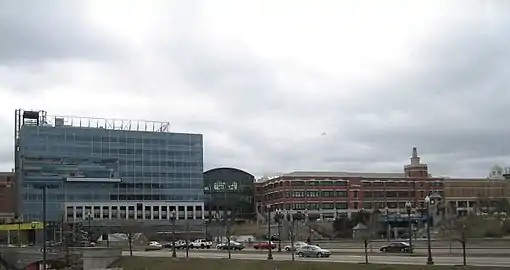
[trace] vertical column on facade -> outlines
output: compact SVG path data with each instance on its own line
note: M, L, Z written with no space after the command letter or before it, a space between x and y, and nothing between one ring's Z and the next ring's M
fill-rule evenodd
M193 205L192 208L193 206L193 220L195 220L197 215L197 205Z
M77 216L76 218L77 207L76 206L72 206L73 216L73 221L76 220ZM66 208L67 210L67 207Z
M322 204L323 206L324 198L322 196L322 182L323 181L319 180L315 183L317 184L318 182L318 197L319 195L318 205L319 217L322 222L323 219L323 213Z
M351 182L352 180L350 179L346 181L345 190L347 197L347 214L349 219L351 219L352 215L352 211L351 204L352 203L350 197Z
M400 213L400 203L399 205L400 199L400 192L401 188L400 185L401 181L397 181L394 183L399 183L395 185L396 192L397 198L396 196L397 205L397 209Z
M332 183L333 197L332 199L333 203L334 219L336 219L338 218L337 201L338 201L337 196L337 191L336 193L337 187L337 182L336 180L332 180L331 183Z

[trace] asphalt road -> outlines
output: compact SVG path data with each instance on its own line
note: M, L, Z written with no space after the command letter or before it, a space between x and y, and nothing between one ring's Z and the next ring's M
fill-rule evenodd
M468 241L467 245L466 245L468 249L474 248L475 249L479 248L494 249L499 249L503 247L510 247L510 241L506 240L495 240L491 241ZM317 241L317 244L324 248L331 249L360 248L364 246L362 242L346 241L339 240L337 241ZM460 242L450 241L431 241L431 247L434 249L440 249L461 248ZM413 244L417 249L423 248L427 248L428 244L426 240L414 240ZM369 244L375 248L378 248L389 243L386 241L377 240L372 242ZM393 240L390 242L397 242L401 241L408 242L404 238L399 240ZM290 242L284 241L281 246L290 245Z
M426 256L407 256L403 255L373 256L369 256L369 263L386 264L405 264L424 265L426 262ZM510 257L467 257L467 264L475 266L483 266L506 267L510 266ZM362 255L334 255L329 258L300 258L296 257L296 260L302 261L306 261L356 263L362 263L366 258ZM232 259L255 260L267 260L267 253L232 253ZM220 252L193 252L189 252L189 257L194 258L207 258L214 259L227 258L227 254ZM462 257L455 257L435 256L434 261L436 265L462 265ZM150 252L134 251L132 256L151 257L171 257L172 252L166 251L154 251ZM273 253L274 260L290 260L292 256L288 253ZM177 257L184 257L186 252L178 251ZM129 256L129 251L124 251L122 256Z
M467 249L466 252L467 256L487 256L492 255L497 257L506 256L510 256L510 246L509 248L489 249ZM345 248L341 249L328 249L331 253L336 254L364 254L364 248ZM432 255L436 254L446 256L450 256L455 255L462 256L462 249L452 249L451 251L447 249L432 249ZM268 253L268 250L256 250L252 248L246 248L241 251L231 251L234 253ZM368 252L372 254L383 255L392 255L392 253L384 253L380 252L379 248L374 248L372 249L368 248ZM220 252L227 253L227 251L222 251L215 249L201 249L197 250L189 250L192 252ZM427 249L416 249L413 255L427 255L428 251ZM273 253L290 253L282 249L282 251L273 250Z

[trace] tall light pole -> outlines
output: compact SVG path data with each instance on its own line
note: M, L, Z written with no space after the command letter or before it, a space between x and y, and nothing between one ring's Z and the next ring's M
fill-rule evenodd
M86 213L87 223L88 223L87 227L88 226L87 230L88 230L89 241L90 243L88 244L91 244L93 240L92 236L91 227L91 219L92 215L91 210L88 210Z
M411 217L412 205L410 201L406 201L405 206L407 212L408 220L409 238L410 253L413 253L412 238L412 224Z
M18 240L18 244L20 248L22 247L21 234L21 227L22 219L18 216L15 217L18 227L17 236Z
M47 234L46 227L47 229L46 223L47 225L46 214L46 210L47 212L46 205L46 199L47 201L46 195L46 191L47 187L48 186L44 185L43 190L43 204L42 208L43 216L43 270L46 270L47 268L47 242L46 238L47 238L46 232Z
M277 208L275 215L275 221L277 222L277 226L278 244L278 252L280 252L282 251L281 246L281 223L284 216L282 210L278 209Z
M295 260L294 243L294 227L295 225L294 220L288 210L286 212L286 218L289 228L288 227L289 231L291 244L291 248L292 260L293 262Z
M391 237L391 228L389 218L389 209L386 205L385 209L386 219L386 224L387 230L386 235L387 233L387 240L389 244Z
M204 220L205 231L205 235L204 239L209 240L208 233L208 225L209 221L208 220Z
M43 258L42 262L43 266L43 270L47 270L47 239L46 230L47 226L46 203L47 199L46 197L47 185L45 184L35 184L34 187L36 189L41 189L42 191L42 220L43 226L42 230L43 238Z
M176 245L175 238L175 230L176 218L176 214L175 210L172 210L170 213L170 218L172 225L172 257L175 258L177 257L176 250L176 248L175 243Z
M271 213L270 211L271 209L269 205L266 206L267 218L267 223L268 229L267 233L268 235L268 253L267 260L273 260L272 252L271 231Z
M429 196L426 196L424 200L425 200L427 216L426 220L427 224L426 223L427 229L427 245L428 255L426 264L428 265L432 265L434 264L432 256L431 248L431 244L430 227L431 222L430 208L431 200Z

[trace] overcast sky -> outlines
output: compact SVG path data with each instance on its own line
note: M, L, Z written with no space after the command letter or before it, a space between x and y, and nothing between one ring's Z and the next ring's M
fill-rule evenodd
M237 167L257 175L298 170L320 170L382 172L400 172L408 161L413 146L417 146L423 161L429 164L430 172L435 175L485 177L493 164L510 165L510 127L507 118L510 113L510 3L503 1L429 1L295 0L133 1L4 0L0 2L0 170L9 170L13 165L14 109L44 109L54 115L76 115L170 121L172 131L203 133L205 169L221 166Z

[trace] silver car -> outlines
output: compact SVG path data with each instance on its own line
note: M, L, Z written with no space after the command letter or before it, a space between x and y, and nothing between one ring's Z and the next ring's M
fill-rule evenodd
M296 250L296 254L301 257L329 257L331 256L331 252L329 250L323 249L318 246L314 245L307 245L301 247Z
M284 247L285 251L295 251L304 246L305 246L309 245L307 243L298 241L299 242L295 242L293 248L292 245L288 245Z

